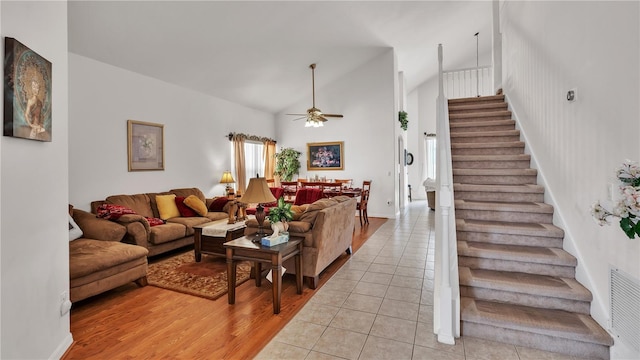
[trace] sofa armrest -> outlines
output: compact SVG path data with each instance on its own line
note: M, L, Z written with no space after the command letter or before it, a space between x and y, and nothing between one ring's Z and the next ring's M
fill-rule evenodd
M107 220L95 217L95 215L79 209L73 209L73 214L71 215L82 231L84 238L109 241L121 241L127 232L126 226Z
M126 229L126 233L125 242L141 246L148 248L148 242L150 231L150 226L146 218L141 215L135 214L126 214L117 219L118 223L123 225Z

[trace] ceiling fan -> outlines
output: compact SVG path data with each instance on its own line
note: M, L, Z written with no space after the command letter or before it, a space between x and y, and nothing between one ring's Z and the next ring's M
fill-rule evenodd
M315 80L314 71L316 67L315 63L309 66L312 71L312 107L307 110L306 114L285 114L288 115L302 116L293 121L297 120L306 119L305 127L319 127L323 126L323 123L326 122L328 117L342 118L344 116L340 114L326 114L321 112L321 110L315 107Z

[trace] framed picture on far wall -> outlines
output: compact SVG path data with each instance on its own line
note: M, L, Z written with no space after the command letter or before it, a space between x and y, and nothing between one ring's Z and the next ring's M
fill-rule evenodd
M128 120L128 171L135 171L164 170L164 125L132 120Z
M308 157L307 164L307 170L344 170L344 142L323 142L321 143L307 143L307 153Z
M4 136L14 137L48 142L52 141L52 64L29 48L13 38L5 37L4 90Z

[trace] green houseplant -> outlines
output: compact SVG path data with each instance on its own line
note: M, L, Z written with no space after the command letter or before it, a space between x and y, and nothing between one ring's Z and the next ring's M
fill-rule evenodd
M399 115L398 119L400 123L400 127L404 130L406 131L408 126L408 116L407 112L403 111L399 111Z
M280 232L288 231L288 224L285 222L288 221L293 220L293 212L291 209L292 204L284 202L284 197L280 197L278 200L277 205L274 207L269 208L268 218L271 224L273 232L272 238L277 237Z
M301 154L302 153L292 148L284 148L279 152L275 154L276 160L276 164L274 174L280 177L281 181L291 181L294 174L298 174L301 165L298 159Z

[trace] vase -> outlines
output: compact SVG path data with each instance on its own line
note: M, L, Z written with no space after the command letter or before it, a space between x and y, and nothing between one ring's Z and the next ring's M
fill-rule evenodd
M273 233L272 238L276 238L279 234L280 232L284 232L287 231L289 226L287 222L277 221L279 222L272 223L271 226Z

